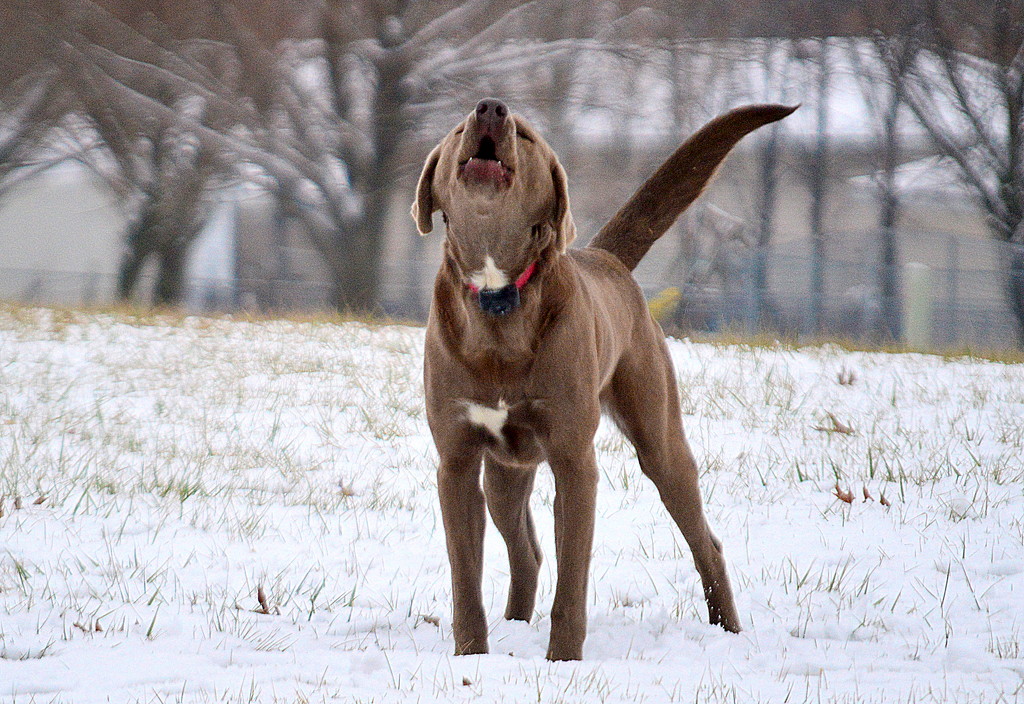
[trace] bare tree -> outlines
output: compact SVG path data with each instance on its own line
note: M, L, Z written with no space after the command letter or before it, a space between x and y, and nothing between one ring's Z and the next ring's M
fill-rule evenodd
M53 53L62 72L62 80L74 96L76 111L97 139L80 156L107 183L125 208L129 223L118 273L117 294L125 300L135 294L143 267L150 258L156 261L156 280L152 298L156 304L178 304L184 297L184 274L188 250L204 226L209 214L208 195L220 183L225 167L220 157L222 149L197 135L197 126L225 128L238 121L236 110L211 97L208 85L218 83L213 58L202 45L173 39L158 22L148 20L135 27L124 24L86 0L65 0L59 19L51 22ZM137 98L146 95L149 105Z
M443 104L446 121L451 121L450 101L456 89L463 93L468 82L501 71L516 74L563 47L557 43L509 43L511 37L529 38L537 33L543 3L522 3L499 0L471 0L462 4L331 0L324 5L318 24L318 41L312 44L286 43L273 48L263 45L231 4L220 4L223 22L241 66L240 92L256 106L260 120L246 136L230 135L239 156L263 168L286 216L299 221L331 274L336 307L370 311L378 306L381 259L386 235L386 219L391 200L413 162L404 155L414 137L433 127L430 116Z
M907 150L904 143L901 117L906 109L909 73L917 58L921 45L917 35L921 18L920 3L901 0L861 0L861 10L871 33L871 41L851 40L847 45L849 59L858 79L878 142L874 163L874 179L878 195L878 226L879 264L877 273L881 307L880 315L874 327L880 339L899 340L902 334L902 315L901 268L899 258L897 228L901 210L901 195L896 181L897 171Z
M9 85L0 98L0 198L16 184L51 166L60 159L42 153L48 137L59 121L61 110L58 104L60 91L54 72L38 71L21 77L16 83Z
M156 257L157 283L153 298L157 303L176 303L183 297L184 256L205 222L204 198L221 168L212 145L196 138L194 125L211 125L210 116L221 118L218 128L237 123L235 108L227 110L212 104L201 88L214 79L208 66L199 58L204 52L190 52L185 43L169 38L160 25L150 22L145 31L121 23L88 0L55 0L37 3L17 0L11 29L24 38L20 52L30 66L20 79L9 84L5 95L15 95L14 109L4 115L9 127L0 131L0 179L5 169L32 164L20 172L30 175L61 160L73 157L90 167L108 183L130 219L119 271L118 294L126 299L133 293L144 261ZM193 70L190 81L182 81L169 67L183 74ZM146 95L148 104L137 99L140 94Z
M114 158L107 164L96 164L98 172L107 174L109 180L131 203L131 215L118 275L117 292L122 299L131 298L138 286L141 272L147 260L153 258L156 262L156 280L152 300L158 304L178 304L185 297L184 276L188 250L203 229L211 209L205 197L212 188L222 167L214 150L205 146L191 134L191 120L202 120L203 106L201 100L185 97L169 98L168 104L182 119L178 121L162 121L151 128L140 144L125 143L117 133L111 134L112 126L106 116L97 118L96 122Z
M878 195L878 249L877 286L881 305L878 319L870 323L880 339L899 340L902 332L902 311L897 227L901 208L901 197L896 178L903 150L900 116L904 108L907 72L915 53L915 43L908 41L894 42L878 33L872 41L852 40L847 45L847 54L860 84L877 141L873 156L872 175Z
M44 53L39 48L39 27L22 21L20 17L20 3L5 3L0 8L0 24L4 29L4 37L0 44L0 66L4 67L0 75L0 197L15 184L56 163L56 153L42 154L44 147L67 107L55 70L46 63Z
M1021 344L1024 340L1024 143L1024 0L989 0L979 3L941 3L936 0L925 0L914 34L894 32L883 39L891 72L899 69L898 61L907 41L918 42L922 50L907 70L906 102L939 150L955 166L961 183L972 193L987 216L989 227L994 237L1011 245L1007 266L1007 295L1017 319Z
M367 0L355 3L330 0L319 9L316 41L286 41L269 47L229 1L211 0L221 39L193 52L194 43L176 40L155 19L142 28L124 25L89 0L54 0L61 9L39 20L52 26L54 57L67 73L104 147L95 160L137 197L120 288L129 290L140 259L155 252L168 271L182 263L184 251L201 222L200 203L218 169L218 155L230 154L237 173L261 182L277 197L284 215L299 222L331 274L336 307L372 311L378 304L380 270L389 202L413 162L404 155L414 137L437 127L429 119L455 91L463 91L470 78L502 71L518 75L565 47L563 43L509 42L509 37L535 37L545 3L502 0L432 3ZM181 277L168 274L159 291L179 291ZM453 117L451 108L443 110L446 123Z
M758 135L756 140L757 188L757 239L752 262L753 306L751 316L754 327L765 327L770 323L775 307L770 299L767 259L774 237L774 220L777 205L782 131L782 123L778 122L769 126L763 135ZM765 78L763 99L767 102L786 102L791 57L792 51L784 45L788 40L764 40L764 49L762 59Z
M809 301L804 327L804 333L817 334L822 332L826 301L826 285L827 235L825 228L825 210L829 193L829 163L830 145L828 121L832 74L832 47L830 38L823 38L802 40L791 44L796 58L806 63L810 69L807 74L814 76L814 84L810 91L815 119L813 138L807 146L800 150L800 159L803 164L802 172L810 193L809 225L811 240Z

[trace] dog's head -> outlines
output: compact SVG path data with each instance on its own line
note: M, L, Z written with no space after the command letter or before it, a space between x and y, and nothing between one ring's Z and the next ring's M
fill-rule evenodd
M469 289L478 292L481 309L493 315L508 315L518 304L520 287L525 286L542 256L564 253L576 234L569 206L566 173L552 150L524 119L511 113L502 101L485 99L431 151L421 174L412 213L421 235L432 231L432 212L441 209L447 226L447 250Z

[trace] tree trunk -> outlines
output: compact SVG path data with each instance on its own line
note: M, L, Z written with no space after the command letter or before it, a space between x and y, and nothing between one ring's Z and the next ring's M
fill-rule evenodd
M154 304L160 306L173 306L181 304L184 300L185 290L185 270L188 246L187 244L168 245L158 253L157 279L154 290L153 299ZM192 241L189 237L185 242Z
M810 171L811 204L810 209L810 226L812 242L811 263L810 304L807 325L807 333L821 334L825 303L825 278L826 236L824 230L825 201L827 193L827 170L828 148L827 126L829 85L829 74L828 39L822 39L818 42L819 50L818 84L816 94L817 111L816 142L811 158Z
M381 264L387 241L387 221L392 194L401 182L398 176L398 153L404 135L409 131L405 107L410 101L402 82L410 67L400 53L388 51L377 63L377 89L373 95L371 132L374 148L372 158L351 166L353 185L362 198L362 212L344 240L345 249L334 259L334 305L340 310L367 312L379 312L381 302Z
M135 293L142 270L147 258L156 248L157 237L152 226L153 220L152 209L146 204L131 224L125 236L124 252L119 268L117 291L118 298L122 301L129 301Z
M1007 267L1007 294L1011 309L1016 319L1017 327L1018 343L1020 347L1024 348L1024 242L1012 241L1008 244L1009 252ZM1024 220L1017 228L1018 238L1024 229Z
M769 126L764 135L759 138L757 161L759 186L756 205L757 231L757 242L752 261L752 307L751 316L756 327L763 329L778 324L777 308L771 298L768 278L768 257L774 236L775 214L778 197L781 131L783 126L780 121ZM762 99L766 102L776 102L785 103L787 99L791 47L787 50L777 41L766 41L762 61L766 75L772 75L776 78L766 79L766 88Z
M753 281L753 314L755 326L764 329L770 322L770 314L767 262L768 251L773 238L774 226L774 213L777 200L778 183L779 141L780 124L778 123L769 128L768 134L763 140L759 155L759 171L760 189L758 195L758 218L757 245L754 253L752 277Z
M145 256L135 248L129 245L125 250L119 265L116 296L121 302L128 301L132 296L145 260Z
M189 247L201 231L198 226L184 224L190 220L196 220L185 216L185 211L191 204L181 199L175 206L177 211L173 222L168 220L154 201L147 203L125 237L125 252L120 263L117 288L117 295L120 300L127 301L135 295L141 273L147 259L154 254L157 258L157 279L152 294L153 303L157 305L178 305L183 301L185 292L185 269ZM183 236L168 235L168 232L184 232Z
M895 181L896 170L899 163L897 121L900 102L894 88L884 120L882 181L880 187L880 213L879 218L880 236L879 289L881 297L881 318L876 328L882 339L889 341L899 340L902 332L902 316L899 257L896 225L899 214L899 195Z
M332 275L332 303L340 312L380 312L381 274L382 258L386 240L386 224L389 198L387 192L370 195L362 217L354 225L345 239L346 245L340 256L333 258Z
M1012 255L1012 259L1009 267L1008 282L1011 305L1016 319L1019 346L1024 347L1024 246L1018 245Z

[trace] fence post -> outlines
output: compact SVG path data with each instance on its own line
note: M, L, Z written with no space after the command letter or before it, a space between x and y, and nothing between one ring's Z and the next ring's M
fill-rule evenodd
M762 261L764 257L763 249L758 247L752 255L743 258L744 265L743 272L744 290L747 294L744 298L746 335L751 336L757 334L764 325L762 314L764 307L765 292L763 288L763 282L758 280L758 272L763 270Z
M951 345L957 344L965 336L964 331L959 328L959 269L960 264L958 239L956 235L950 234L947 255L947 279L946 284L948 297L946 319L948 327L945 342Z
M929 348L931 341L932 293L931 270L926 264L912 262L905 265L905 296L904 341L910 348L923 350Z

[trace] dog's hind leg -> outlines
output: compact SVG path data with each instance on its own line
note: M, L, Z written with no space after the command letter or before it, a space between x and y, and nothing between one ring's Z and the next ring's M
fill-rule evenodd
M677 388L671 362L663 339L652 330L650 343L632 345L621 360L612 380L610 409L617 423L636 449L641 469L655 484L662 500L691 549L702 584L711 622L733 632L739 632L741 628L722 552L721 544L713 534L705 518L698 482L698 469L682 430Z
M481 453L477 451L448 457L442 454L437 476L439 495L452 576L453 602L453 629L457 655L488 653L488 630L482 595L483 546L485 525L484 497L480 488Z
M538 577L542 556L529 504L537 467L528 468L511 466L489 457L485 461L484 490L487 506L493 521L506 543L510 566L510 585L505 615L505 619L529 621L534 611Z

